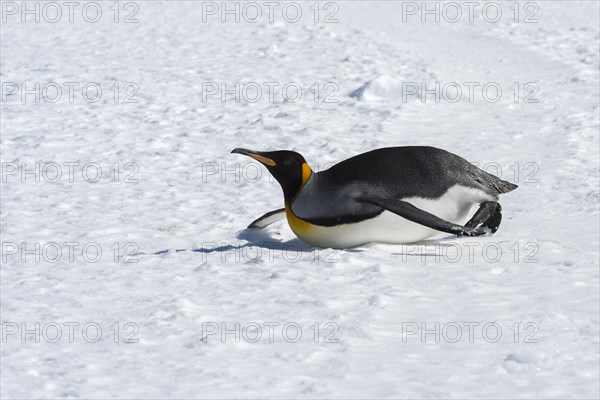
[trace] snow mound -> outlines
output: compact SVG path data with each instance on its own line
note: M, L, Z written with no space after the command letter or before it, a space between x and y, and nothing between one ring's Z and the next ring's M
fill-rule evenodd
M405 97L403 94L404 86L401 81L387 74L383 74L376 77L376 78L365 83L350 94L350 97L356 98L357 100L364 101L396 100L400 100L409 96L408 92ZM412 92L410 96L415 96Z

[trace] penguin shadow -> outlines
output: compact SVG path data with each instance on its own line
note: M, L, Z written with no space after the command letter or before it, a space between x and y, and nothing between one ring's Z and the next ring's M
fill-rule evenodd
M315 251L315 247L309 245L298 238L285 241L274 239L267 231L263 230L246 228L238 232L236 238L247 242L243 244L222 244L222 246L191 249L192 252L207 253L220 253L254 247L262 248L270 250L289 251L308 253ZM453 236L449 236L436 239L428 239L412 243L402 245L422 251L403 251L390 253L390 255L399 256L432 257L439 257L439 251L444 248L452 248L456 246L456 242L452 240ZM344 252L355 253L361 253L368 250L376 243L371 243L362 246L343 249Z
M189 251L199 253L221 253L255 247L271 250L286 251L293 251L303 253L307 253L314 252L316 248L307 244L298 238L296 238L286 241L277 240L270 236L267 231L246 228L236 235L237 239L247 241L243 244L227 244L223 243L219 246L214 246L191 249L175 249L174 253ZM398 256L429 257L439 257L441 251L446 248L452 248L456 247L456 242L452 241L452 235L445 238L423 240L418 242L403 244L408 251L409 247L411 251L390 252L389 255ZM358 247L342 249L344 252L353 253L360 253L367 251L378 243L370 243ZM150 254L157 255L165 255L174 251L167 249L155 252ZM132 254L132 256L143 255L148 254L143 252ZM387 244L393 246L393 244Z
M291 251L306 253L314 251L313 247L296 238L287 241L283 241L272 238L268 233L262 230L252 229L247 228L237 233L236 239L247 242L243 244L222 244L221 246L204 248L193 249L192 252L209 253L221 253L236 250L240 250L245 248L256 247L272 250Z
M269 231L247 228L237 233L237 239L248 241L244 245L238 246L235 248L254 247L258 247L272 250L291 251L306 253L314 252L317 248L308 244L297 238L286 241L277 240L270 236ZM345 252L356 253L363 252L364 249L356 248L343 249ZM231 250L231 248L225 249L222 251Z
M246 241L246 243L227 244L223 242L219 245L216 243L211 243L211 246L203 247L192 249L168 249L157 251L152 253L138 252L130 256L144 255L149 254L162 256L171 253L177 253L189 251L199 253L223 253L255 247L286 252L290 251L300 253L307 253L314 252L315 248L296 238L287 241L283 241L275 239L266 232L262 230L250 229L246 228L238 233L235 237L241 241ZM353 248L344 250L348 252L362 252L362 249Z

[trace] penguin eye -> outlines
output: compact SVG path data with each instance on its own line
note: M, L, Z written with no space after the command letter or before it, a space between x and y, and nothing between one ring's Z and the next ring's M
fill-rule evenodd
M284 166L288 167L292 165L292 160L288 159L286 159L286 161L285 159L283 163L284 165Z

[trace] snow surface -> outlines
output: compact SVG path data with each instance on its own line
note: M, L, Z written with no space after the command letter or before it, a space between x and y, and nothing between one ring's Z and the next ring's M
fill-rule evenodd
M1 288L2 325L1 398L342 398L599 398L599 11L597 2L529 2L538 7L537 24L521 22L532 9L520 2L520 22L514 22L510 2L502 2L503 16L496 24L483 20L480 6L471 24L465 7L459 23L420 21L420 15L403 17L403 2L321 2L318 24L313 21L312 2L300 3L304 14L298 23L289 23L278 13L271 24L265 6L260 22L220 22L219 14L202 21L202 2L138 2L137 23L114 23L110 2L101 3L104 13L99 23L88 23L76 12L74 22L20 22L19 15L2 15L1 82L39 83L98 82L104 93L97 103L86 102L78 90L72 103L64 96L55 103L7 95L2 103ZM345 250L312 249L296 239L284 220L259 233L243 230L254 218L283 205L279 187L256 162L228 152L237 146L260 150L291 149L301 152L316 170L373 148L401 145L431 145L445 148L521 186L501 199L505 220L495 236L459 239L446 235L415 245L371 245ZM257 102L227 98L206 95L207 82L263 86L263 97ZM452 90L438 102L422 91L408 96L406 83L428 84L458 82L463 96L454 103ZM280 88L293 81L304 89L298 102L283 101ZM495 104L482 98L481 86L494 81L504 90ZM126 82L138 84L137 103L123 103ZM529 82L537 84L536 103L525 101ZM94 184L94 168L81 171L86 163L97 163L103 174ZM280 83L272 102L263 83ZM337 23L322 23L338 6ZM122 85L118 104L113 99L115 81ZM478 82L470 102L466 82ZM41 170L21 177L22 167L32 170L38 162ZM92 262L95 245L103 250L99 261ZM78 243L71 260L65 243ZM51 163L58 163L63 175L57 180ZM511 86L517 81L520 91L516 103ZM101 339L93 344L96 326L102 329ZM121 20L132 11L121 4ZM235 332L221 337L221 325ZM78 323L69 339L68 323ZM77 163L70 180L68 163ZM22 327L34 331L21 337ZM303 335L293 343L299 326ZM57 325L63 335L55 340Z

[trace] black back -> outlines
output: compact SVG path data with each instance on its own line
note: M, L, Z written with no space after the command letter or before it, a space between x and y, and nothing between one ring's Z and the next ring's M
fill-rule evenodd
M502 193L490 185L486 185L486 181L498 180L498 178L485 172L462 158L445 150L433 147L417 146L407 146L378 149L355 156L339 163L327 170L318 173L321 181L335 186L344 185L354 181L361 181L368 182L373 185L373 189L392 197L410 197L415 196L429 198L437 198L444 194L452 185L459 184L480 189L495 195Z

